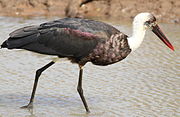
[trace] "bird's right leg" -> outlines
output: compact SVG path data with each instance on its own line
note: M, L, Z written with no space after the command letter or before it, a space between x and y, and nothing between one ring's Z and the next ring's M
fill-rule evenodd
M90 111L88 107L87 103L83 94L82 84L82 80L83 68L81 67L84 67L79 65L80 70L79 73L79 78L77 90L83 103L87 113L90 113Z
M33 108L33 103L36 90L38 82L38 80L42 72L46 70L48 68L56 62L52 61L51 62L41 68L36 71L35 79L33 89L30 100L28 105L21 107L22 108L26 108L30 109Z

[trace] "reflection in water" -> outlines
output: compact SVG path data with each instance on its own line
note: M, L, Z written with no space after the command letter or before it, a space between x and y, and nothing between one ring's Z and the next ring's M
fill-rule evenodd
M112 117L116 116L121 117L161 117L174 117L178 116L180 104L178 100L179 93L178 93L180 73L179 69L180 67L180 50L179 52L180 46L180 25L161 24L160 25L175 48L175 52L171 51L150 32L147 32L145 41L139 49L124 60L116 64L104 67L95 66L89 63L85 66L85 70L83 80L84 90L91 112L89 115L86 114L83 106L76 89L78 77L78 66L67 62L61 62L56 64L42 74L38 87L34 107L33 112L18 108L28 103L30 96L34 79L34 75L36 70L49 62L50 57L36 54L27 51L19 50L10 50L4 49L0 50L0 97L0 117L58 117L71 117L69 116L76 117ZM26 20L15 18L0 17L0 44L8 37L9 32L21 27L29 25L38 24L47 21L46 19L38 18L31 20ZM131 27L125 24L123 26L115 26L127 34L131 34Z

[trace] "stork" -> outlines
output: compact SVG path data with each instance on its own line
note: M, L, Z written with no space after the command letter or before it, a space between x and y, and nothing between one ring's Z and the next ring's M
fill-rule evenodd
M76 18L66 18L53 21L33 26L29 26L18 29L9 34L9 38L2 43L1 48L16 49L23 49L34 52L38 53L52 56L56 56L59 58L66 58L72 62L79 65L79 79L77 89L78 92L86 110L89 114L90 110L89 109L83 93L82 84L83 67L87 62L91 62L95 65L106 66L120 61L126 58L131 52L136 50L141 44L144 38L146 30L150 30L156 34L170 49L174 51L174 48L160 29L153 14L149 13L141 13L134 17L133 24L133 33L131 37L128 36L112 26L103 22L86 19ZM52 61L36 71L32 94L28 105L21 107L24 108L33 108L33 102L38 82L41 73L54 64L58 59Z

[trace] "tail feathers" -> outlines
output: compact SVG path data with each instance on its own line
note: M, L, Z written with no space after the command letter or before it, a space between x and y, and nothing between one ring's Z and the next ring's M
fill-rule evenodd
M14 39L19 38L25 37L36 33L38 32L38 27L40 26L28 26L21 28L14 31L9 34L10 37Z
M6 41L4 41L1 46L1 48L7 48L7 44Z
M7 40L2 43L1 48L5 48L12 49L16 48L17 49L21 49L21 47L22 47L33 42L37 41L38 31L38 26L27 26L29 27L24 27L16 30L9 34L10 36Z
M11 37L7 40L2 43L1 48L16 49L14 48L18 49L22 49L20 48L31 43L37 41L37 34L34 34L26 37L15 39L11 39Z

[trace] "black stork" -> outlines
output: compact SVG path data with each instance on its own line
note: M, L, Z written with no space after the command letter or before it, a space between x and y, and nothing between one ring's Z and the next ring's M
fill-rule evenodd
M57 20L50 22L44 23L40 25L36 26L29 26L18 29L9 34L10 37L1 45L1 48L16 49L23 49L38 53L47 55L56 56L59 58L67 58L73 63L77 63L79 66L79 79L77 89L78 92L86 110L86 112L90 112L84 96L83 94L82 83L83 66L88 62L92 62L93 64L103 66L112 64L118 62L127 57L130 53L138 48L142 42L144 38L146 30L149 29L153 31L170 49L174 50L174 48L160 29L156 22L156 18L150 13L141 13L134 17L133 26L133 33L131 37L129 37L112 26L108 24L101 22L87 19L73 18L66 18ZM27 106L23 106L23 108L33 108L33 102L39 78L42 72L48 68L58 60L56 59L36 71L35 79L33 89L30 100L29 104Z

